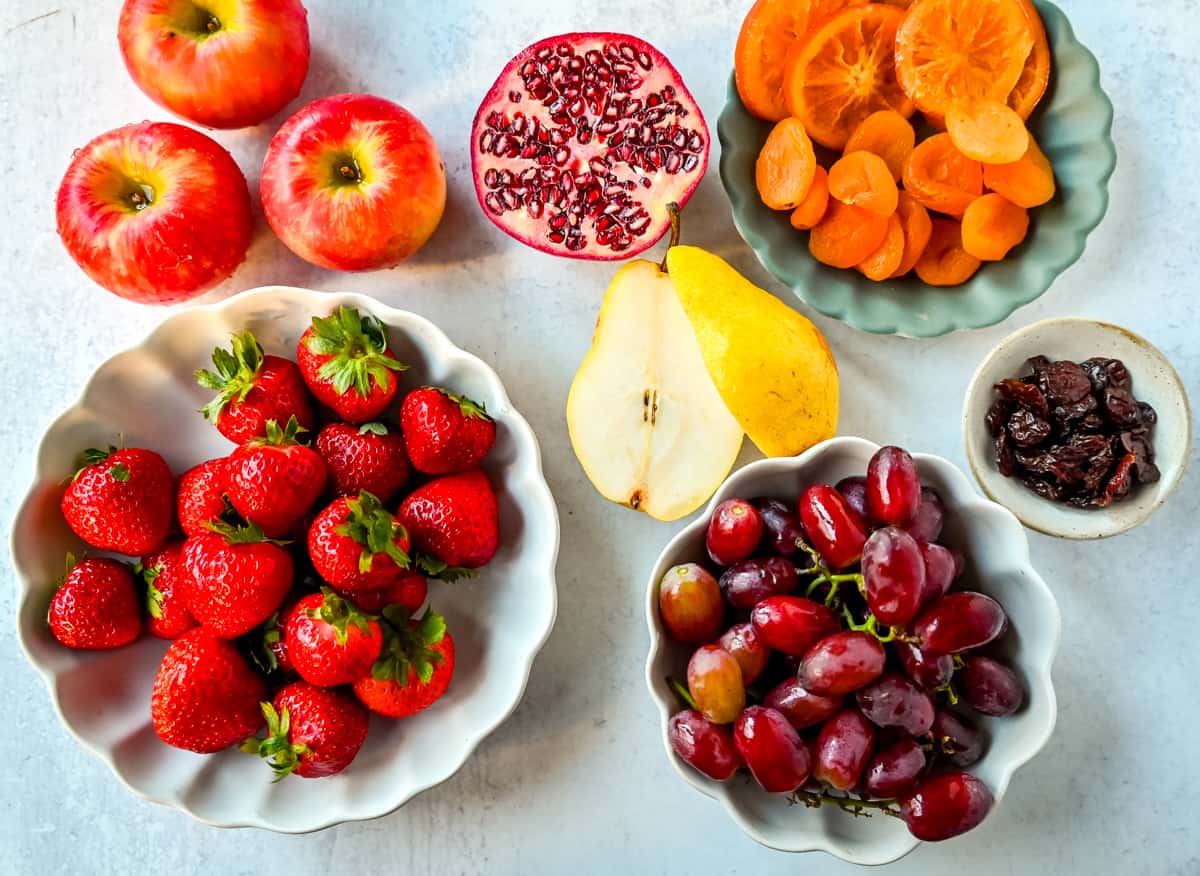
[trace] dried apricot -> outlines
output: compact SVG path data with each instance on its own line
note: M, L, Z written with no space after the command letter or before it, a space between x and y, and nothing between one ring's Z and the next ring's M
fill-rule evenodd
M998 165L985 165L983 169L983 180L987 188L1002 195L1010 201L1022 207L1033 208L1051 201L1057 191L1052 166L1032 136L1026 154L1018 162Z
M1019 0L917 0L909 8L897 33L895 61L897 78L907 95L922 111L943 115L960 103L970 103L982 99L1005 101L1021 77L1026 60L1034 46L1033 29Z
M851 134L844 148L846 154L857 151L864 151L876 154L884 160L892 173L894 181L899 182L902 176L903 166L915 145L915 132L909 120L893 110L880 110L867 117Z
M888 166L882 158L870 152L859 151L848 153L832 165L828 173L829 194L844 203L861 207L886 218L895 212L898 200L898 190Z
M893 275L897 277L905 275L911 271L928 244L932 231L932 224L928 210L908 192L900 191L896 216L901 222L904 234L904 252L900 263Z
M890 278L895 274L901 263L905 248L905 236L903 226L899 217L893 214L888 217L888 224L884 242L866 259L857 266L858 270L869 279L880 282Z
M850 205L831 199L825 217L811 232L809 244L810 252L818 261L836 268L852 268L868 258L883 243L888 231L888 220L862 208Z
M913 106L896 80L895 55L896 33L906 14L902 9L877 3L870 3L865 6L845 10L809 37L790 64L784 80L784 92L790 114L801 119L812 138L828 148L841 150L861 122L877 110L892 109L906 118L912 114Z
M811 187L817 164L812 143L801 122L794 118L788 118L778 123L769 134L756 162L756 184L763 203L771 209L782 210L792 210L805 199Z
M962 245L961 226L956 220L937 219L932 221L932 231L929 243L915 265L916 272L922 281L933 286L956 286L966 282L976 273L981 265L980 260L966 252Z
M995 101L980 101L970 105L962 105L951 109L946 116L947 131L957 149L969 158L985 163L1002 164L1019 160L1027 151L1030 138L1023 119L1018 113L1006 104Z
M1006 257L1011 249L1021 243L1026 237L1029 226L1029 217L1026 209L1014 204L999 194L991 193L978 198L968 207L963 216L961 230L963 248L969 254L984 261L999 261Z
M790 219L791 225L798 230L809 230L819 224L824 217L829 203L829 196L828 175L825 169L818 165L808 194L805 198L794 210Z
M905 166L903 177L904 188L928 209L956 217L961 216L969 204L983 193L983 169L980 163L964 156L954 145L948 134L938 134L927 139L916 147Z
M1008 104L1024 119L1028 119L1045 94L1048 86L1052 62L1050 48L1043 22L1032 0L1019 0L1034 37L1034 45L1026 60L1021 76L1008 97Z

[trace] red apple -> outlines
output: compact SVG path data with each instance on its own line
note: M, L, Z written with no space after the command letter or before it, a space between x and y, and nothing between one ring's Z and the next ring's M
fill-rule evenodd
M94 281L118 296L144 303L170 304L196 296L229 277L244 259L251 239L253 224L250 199L245 178L229 153L205 134L178 124L142 122L104 133L76 152L57 193L57 226L61 238L71 256Z
M139 88L163 107L191 121L214 128L238 128L256 125L279 111L298 95L308 70L310 53L307 13L300 0L124 0L117 34L127 69Z
M368 95L350 94L324 98L307 105L287 121L271 141L263 167L260 189L266 218L277 235L298 256L318 266L345 271L362 271L391 267L418 250L435 231L444 210L446 195L445 173L435 143L423 125L408 111L389 101Z

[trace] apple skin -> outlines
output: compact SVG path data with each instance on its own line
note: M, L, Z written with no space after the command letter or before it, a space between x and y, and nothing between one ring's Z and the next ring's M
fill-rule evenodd
M181 117L207 127L229 129L256 126L282 109L298 95L308 71L310 51L307 11L299 0L124 0L118 27L119 44L127 68L138 87L156 102Z
M325 97L304 107L285 123L270 143L263 167L260 188L265 215L273 230L291 251L312 264L339 271L366 271L394 266L420 248L434 232L444 211L446 196L445 170L433 139L423 125L409 112L386 99L360 94Z
M94 281L116 295L140 303L169 304L193 298L229 277L244 259L253 233L251 202L245 178L230 154L204 133L170 122L143 122L106 132L77 151L60 185L56 207L58 233L69 253Z

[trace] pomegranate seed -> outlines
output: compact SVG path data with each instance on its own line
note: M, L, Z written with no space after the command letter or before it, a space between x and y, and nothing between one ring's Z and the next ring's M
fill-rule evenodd
M585 145L591 141L592 137L592 131L588 128L581 128L578 134L577 139L581 145Z
M639 113L643 107L641 99L633 98L626 103L624 107L624 113L627 118Z
M567 250L576 251L580 250L585 246L582 237L569 237L566 243Z
M565 238L565 234L560 231L552 231L548 234L548 238L551 242L560 244L564 242Z
M567 217L565 214L559 213L552 217L549 221L550 227L554 229L561 229L566 225Z
M645 177L641 177L640 182L643 187L649 189L652 185L651 180Z
M624 78L624 87L634 90L641 87L644 81L641 77L631 72Z
M673 100L676 95L676 91L673 86L668 85L663 88L662 94L666 100Z
M569 150L565 148L560 148L553 154L553 160L556 165L564 165L570 156Z
M507 170L501 170L498 176L500 186L508 186L513 184L513 177L511 172Z
M665 169L668 173L673 174L677 173L680 169L682 164L681 156L676 152L671 151L669 154L665 165Z
M521 182L527 185L536 181L539 176L537 169L531 167L522 172L519 178Z
M675 126L672 138L671 139L672 144L679 149L685 148L687 141L687 135L684 130Z
M638 63L646 71L650 70L651 66L651 60L649 55L644 52L638 53Z
M545 60L550 57L552 53L552 49L548 47L543 47L536 52L536 57L540 60Z
M563 42L556 47L558 55L565 57L573 55L574 51L573 47Z
M500 192L500 198L504 205L508 209L516 209L520 204L520 199L514 190L510 189L505 189Z
M620 60L621 57L619 49L616 45L610 43L605 45L604 52L607 57L612 60Z
M560 189L565 193L569 193L573 190L574 184L573 178L567 174L563 174L559 182Z
M518 112L514 114L512 123L509 126L509 132L518 135L524 132L526 124L526 118L523 113Z
M697 166L699 158L693 154L688 154L683 161L683 169L685 172L689 172Z
M645 215L628 224L626 228L631 234L639 235L644 232L650 223L650 219L649 215Z
M614 122L606 121L599 123L596 127L595 132L598 136L605 137L612 134L617 131L618 125Z
M687 147L689 151L696 152L702 151L703 143L703 137L697 132L693 132L688 140Z
M489 114L487 121L488 126L498 131L503 125L503 117L498 111L494 111Z
M514 90L509 92L509 98L510 102L517 103L521 101L522 97L521 93Z
M499 183L499 176L497 172L494 168L490 168L485 172L484 179L485 185L489 188L494 189L498 187Z
M585 55L585 59L588 64L594 66L600 65L603 61L603 57L599 51L593 49L587 51Z
M491 131L485 131L481 136L479 142L479 147L480 151L485 153L490 152L494 136Z
M543 205L540 201L532 200L527 205L527 212L531 219L538 219L542 215L543 209Z
M526 159L532 158L539 154L540 148L536 142L527 142L520 152L520 157Z
M502 215L504 211L503 205L495 193L491 191L485 198L485 205L494 215Z
M575 72L583 71L584 65L584 60L576 56L571 58L568 62L568 69Z
M519 73L522 78L526 79L536 73L538 69L537 62L531 59L524 63L519 70Z
M658 107L662 102L662 98L657 94L651 94L646 101L646 106L649 108Z
M606 174L610 166L607 160L601 156L596 156L590 160L589 165L590 170L596 174L602 175Z
M552 155L548 152L543 152L537 156L537 160L540 165L549 165L552 160Z

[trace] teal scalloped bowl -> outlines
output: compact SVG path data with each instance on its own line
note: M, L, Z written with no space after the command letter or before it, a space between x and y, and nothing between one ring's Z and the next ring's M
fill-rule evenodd
M808 252L806 235L790 227L788 213L773 211L762 205L755 186L755 161L772 125L750 115L741 102L731 77L727 103L717 123L721 147L720 173L738 230L766 269L814 309L866 332L922 338L996 324L1044 293L1055 279L1082 256L1088 234L1099 224L1108 207L1108 182L1116 166L1116 152L1111 135L1114 107L1101 87L1099 65L1090 51L1077 40L1065 14L1052 3L1036 0L1051 46L1054 64L1049 90L1028 126L1053 164L1059 190L1053 202L1032 210L1028 239L1003 262L986 264L969 283L953 288L932 287L913 277L877 284L850 270L837 270L818 263Z

